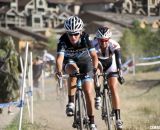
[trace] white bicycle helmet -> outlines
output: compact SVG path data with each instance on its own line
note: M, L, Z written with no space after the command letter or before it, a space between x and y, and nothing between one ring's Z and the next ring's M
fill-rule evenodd
M64 28L65 28L67 32L74 33L81 33L79 32L83 29L84 25L83 22L79 17L75 16L70 16L72 17L67 18L64 23Z
M104 26L103 27L99 27L96 33L96 38L103 39L107 39L111 37L112 35L112 33L108 27Z

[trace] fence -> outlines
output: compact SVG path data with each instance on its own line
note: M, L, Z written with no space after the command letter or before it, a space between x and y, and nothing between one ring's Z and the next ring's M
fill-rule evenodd
M122 66L123 67L124 73L128 73L128 71L132 71L134 76L136 72L136 67L143 66L147 66L160 64L160 59L159 61L160 57L160 56L148 57L138 58L138 59L140 62L139 63L135 62L135 58L133 54L132 59L127 60ZM153 60L158 60L156 61L151 61Z

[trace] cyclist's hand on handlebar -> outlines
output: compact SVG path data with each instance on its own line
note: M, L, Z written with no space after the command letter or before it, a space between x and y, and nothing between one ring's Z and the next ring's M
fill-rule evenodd
M119 76L118 79L118 80L120 84L124 84L125 82L124 78Z
M56 72L56 76L58 80L59 87L62 88L62 74L63 76L62 72Z
M58 80L61 76L62 78L63 73L62 75L62 72L56 72L55 77L56 75L56 77Z
M99 81L97 68L95 68L93 69L94 79L95 85L99 87L100 85Z
M124 84L125 83L125 79L124 79L122 74L122 70L119 70L118 73L118 80L120 84Z

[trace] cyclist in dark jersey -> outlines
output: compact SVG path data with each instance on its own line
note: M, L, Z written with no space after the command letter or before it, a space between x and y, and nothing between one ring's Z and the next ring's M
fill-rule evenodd
M92 92L93 92L94 87L93 80L88 74L88 73L92 72L93 68L97 68L98 64L98 58L95 49L91 44L90 40L89 39L89 35L82 31L83 29L83 21L79 18L76 16L71 16L65 21L64 26L66 30L66 33L65 33L60 37L57 49L56 65L57 67L57 75L61 77L63 69L64 68L65 73L69 74L80 73L87 74L84 78L82 83L85 94L87 105L87 109L90 122L90 129L92 130L96 130L96 128L94 120L94 97ZM72 116L74 112L74 97L76 89L75 84L76 86L76 78L74 77L70 77L68 93L68 104L66 107L66 112L67 116Z

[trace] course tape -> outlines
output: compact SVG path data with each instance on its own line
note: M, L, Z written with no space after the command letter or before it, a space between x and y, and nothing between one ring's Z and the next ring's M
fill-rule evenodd
M145 60L145 61L149 60L153 60L158 59L160 58L160 56L155 56L153 57L148 57L138 58L141 60Z
M19 107L23 107L24 105L24 101L22 100L18 101L20 102L16 101L18 102L12 102L4 103L0 103L0 108L9 107L10 106L14 106L12 105ZM25 93L29 96L32 96L32 91L28 91Z
M151 65L160 64L160 61L156 61L154 62L142 63L137 63L134 65L139 66L146 66Z
M24 101L20 101L18 102L12 102L4 103L0 103L0 108L9 107L10 106L14 106L12 105L19 107L23 107L24 103Z

